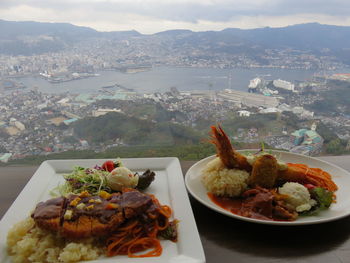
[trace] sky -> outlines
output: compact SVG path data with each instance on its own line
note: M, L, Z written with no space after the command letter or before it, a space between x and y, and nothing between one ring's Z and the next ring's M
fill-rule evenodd
M71 23L75 25L86 26L93 28L99 31L114 31L135 30L144 34L151 34L162 31L174 29L187 29L195 31L220 30L227 28L239 28L282 27L295 24L314 22L325 24L350 26L350 0L344 0L230 0L110 0L0 0L0 18L5 20L16 21L63 22Z

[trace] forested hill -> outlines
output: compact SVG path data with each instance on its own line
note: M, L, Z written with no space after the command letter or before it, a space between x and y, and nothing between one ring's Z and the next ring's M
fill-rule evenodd
M136 146L140 145L145 146L187 144L197 144L203 136L200 133L192 129L192 128L168 122L164 122L156 123L149 120L143 120L135 117L131 117L124 114L112 112L96 118L92 117L87 118L77 121L74 125L74 132L77 137L85 139L91 143L103 143L110 142L110 144L117 142L131 146Z

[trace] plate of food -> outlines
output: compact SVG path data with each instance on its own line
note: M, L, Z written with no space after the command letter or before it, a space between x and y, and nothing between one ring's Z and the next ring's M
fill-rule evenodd
M278 225L302 225L322 223L339 219L350 215L350 201L347 190L350 186L350 173L337 166L319 159L307 156L283 151L271 150L248 150L236 151L232 146L230 140L221 127L211 126L211 139L217 150L217 155L207 157L194 164L187 172L185 178L185 183L190 194L202 204L215 211L234 218L256 223Z
M0 222L0 261L5 263L16 262L116 262L134 262L136 257L139 262L205 262L204 252L186 191L178 158L145 158L108 160L100 159L68 160L54 160L44 161L4 216Z

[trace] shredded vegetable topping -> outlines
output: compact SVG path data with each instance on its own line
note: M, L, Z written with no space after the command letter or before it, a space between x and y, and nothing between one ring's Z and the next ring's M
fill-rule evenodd
M73 169L72 173L64 175L66 182L62 185L58 186L58 191L61 195L66 196L72 193L74 194L78 194L84 191L88 191L91 195L97 195L101 191L111 192L111 189L107 185L107 175L110 173L97 166L93 168L86 168L77 166Z

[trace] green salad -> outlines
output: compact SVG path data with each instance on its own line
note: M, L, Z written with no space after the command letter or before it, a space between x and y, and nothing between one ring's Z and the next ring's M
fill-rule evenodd
M86 191L92 195L98 195L101 190L110 193L120 191L124 188L135 188L139 190L144 190L149 186L154 179L155 175L156 174L148 169L142 174L134 173L124 166L118 158L116 161L109 160L103 163L102 166L97 165L93 168L87 168L76 165L71 173L63 175L65 182L59 185L51 191L51 196L67 196L70 194L77 194Z
M64 184L58 186L58 190L61 196L65 196L72 193L77 194L87 190L91 194L96 195L102 190L109 192L111 192L110 188L107 184L107 176L109 172L101 169L91 168L86 168L79 166L75 166L71 174L66 174L63 176L66 181Z

